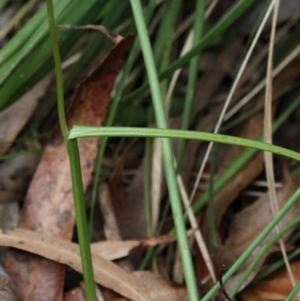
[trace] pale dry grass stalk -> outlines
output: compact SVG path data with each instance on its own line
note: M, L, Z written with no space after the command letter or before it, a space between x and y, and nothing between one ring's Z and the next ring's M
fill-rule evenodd
M189 205L189 201L187 192L184 186L182 178L180 174L178 174L177 179L179 189L184 206L187 213L188 218L192 228L196 230L194 235L198 246L203 257L206 265L208 269L211 279L215 282L217 281L212 261L208 251L208 249L198 225L196 218L193 211ZM167 93L165 101L166 108L166 112L169 112L170 104L173 93L175 87L180 74L182 70L182 68L174 73L171 80ZM192 43L194 36L194 30L192 29L189 33L181 52L180 57L186 54L192 47ZM205 18L207 18L213 10L219 0L213 0L212 2L206 11ZM176 164L175 158L174 162L175 166Z
M159 209L160 205L161 193L163 174L162 150L161 145L161 141L160 139L156 139L153 141L152 158L151 182L151 207L152 229L152 233L155 233L157 227L159 216Z
M215 125L214 133L218 133L225 114L232 98L241 77L249 60L251 55L260 35L275 4L276 0L273 0L270 4L261 23L253 40L242 64L236 77L232 87L226 100L216 126ZM205 166L207 162L212 148L214 143L210 142L205 154L204 158L199 170L193 189L189 200L191 204L192 199L193 200Z
M266 85L265 102L264 125L264 141L267 143L272 144L272 88L273 90L272 76L274 49L275 37L278 14L280 4L280 0L276 0L275 6L274 7L272 23L270 38L268 58L267 68ZM267 182L268 184L268 189L270 204L272 210L273 218L279 211L278 199L276 192L274 171L273 160L273 154L269 152L264 152ZM283 239L279 240L280 247L287 270L290 279L293 286L297 285L289 263ZM278 223L275 228L277 233L281 232L280 231L280 223ZM297 300L300 300L299 295Z
M209 252L202 234L200 228L198 227L198 223L192 209L189 204L189 200L188 195L184 186L184 184L181 177L178 174L177 179L179 189L183 203L189 219L189 221L193 230L195 230L194 235L198 246L200 250L207 268L212 279L215 284L217 280L213 265Z
M230 110L227 113L224 117L225 122L226 121L230 118L239 110L245 105L255 96L265 87L266 83L266 79L264 79L258 84L248 93ZM272 70L272 78L276 77L289 63L299 55L300 51L300 45L298 45L274 70Z

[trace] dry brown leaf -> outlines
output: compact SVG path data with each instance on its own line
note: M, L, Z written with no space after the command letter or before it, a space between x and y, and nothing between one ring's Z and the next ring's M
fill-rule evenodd
M39 165L27 193L19 222L20 227L29 229L55 237L70 240L73 233L75 219L69 161L64 141L58 128L46 147ZM110 93L113 87L116 77L124 62L132 41L132 36L121 41L109 54L98 68L80 84L76 90L71 108L67 115L67 120L69 128L75 124L95 126L100 126L104 120L110 99ZM9 249L5 262L7 271L15 283L17 291L22 301L43 300L61 301L65 270L64 266L37 256L20 251ZM91 178L98 147L98 139L91 138L79 141L79 146L83 185L85 190Z
M247 278L243 283L239 289L239 291L240 291L247 287L251 282L257 274L261 269L269 253L270 253L274 251L278 251L278 248L277 248L273 247L275 248L270 249L268 253L263 256L261 260L258 264L255 269L252 270L250 274ZM230 279L224 286L225 291L229 292L234 289L239 282L241 278L242 277L243 277L245 270L243 270L233 275Z
M64 295L63 301L86 301L84 294L84 293L80 287L77 287L66 293Z
M151 237L147 239L139 240L129 240L121 241L115 240L97 242L91 244L91 249L94 254L98 254L108 260L114 260L119 259L128 255L133 248L141 246L147 247L160 245L161 244L165 244L174 242L178 239L172 235L163 235L156 237ZM192 235L192 231L188 231L188 235Z
M122 239L140 239L146 237L145 223L143 219L144 215L144 211L142 211L143 205L143 199L135 199L133 203L129 203L123 182L122 176L124 161L125 156L120 156L117 161L113 172L109 180L109 186L112 204L117 221L119 230L121 235Z
M112 201L108 184L101 184L99 192L100 194L99 202L103 218L104 225L103 228L107 240L110 241L122 241L122 240L115 215L112 204ZM119 260L118 265L127 271L132 271L133 269L132 264L131 264L129 259L127 258L121 258L123 259Z
M109 188L111 199L111 204L114 212L118 227L122 240L140 239L146 237L145 224L144 222L143 224L144 210L140 210L142 209L144 204L143 199L134 199L134 202L130 203L126 193L122 177L125 156L120 156L117 161L113 172L109 180ZM137 248L130 253L129 260L134 267L138 267L141 262L142 258L142 254L141 249Z
M19 300L16 294L15 289L9 277L1 266L0 267L0 300L3 301L17 301Z
M104 232L107 240L112 241L116 240L120 242L121 238L120 234L113 208L112 207L112 202L108 185L109 184L104 184L104 183L100 185L99 194L99 203L103 217L104 223Z
M239 295L239 297L240 297L242 301L266 301L263 299L257 294L252 290L250 289L245 289L247 290L243 290Z
M242 253L273 218L272 212L270 206L268 193L265 193L262 197L236 214L229 231L229 236L224 245L219 252L221 256L219 262L220 264L224 264L229 267ZM285 170L285 176L282 188L277 189L279 208L282 208L286 202L293 194L297 190L297 185L290 176L287 170ZM281 227L282 227L300 215L300 206L297 202L291 211L289 211L284 217L281 222ZM274 229L267 237L264 241L265 242L275 235L276 231ZM289 236L292 230L283 236L284 241ZM251 257L246 261L252 261Z
M30 180L37 166L40 159L40 154L34 153L30 154L22 155L5 161L0 164L0 204L7 204L13 202L17 202L24 199L24 194L25 194Z
M143 240L142 241L142 245L145 246L155 246L161 244L171 243L176 241L177 239L175 235L160 235L162 236L151 237L147 239ZM187 231L187 235L190 236L194 234L194 229Z
M16 179L6 176L0 176L0 188L1 186L0 195L0 203L3 204L8 204L11 202L17 202L21 201L24 197L24 195L20 192L26 187L24 182L22 178Z
M22 229L18 229L7 231L0 230L0 245L17 248L26 251L42 256L53 261L67 265L79 272L82 272L81 256L78 245L61 239L55 239L36 232ZM105 259L101 256L93 253L92 257L95 281L100 284L130 299L137 301L147 301L151 300L146 289L136 278L113 263Z
M223 264L228 267L232 265L251 243L262 231L273 218L272 212L268 198L268 193L265 193L261 198L236 214L229 231L229 236L224 245L218 252L216 259L219 266ZM284 182L283 187L277 190L278 204L280 209L284 206L286 202L293 194L296 190L297 186L288 173L287 169L284 170ZM226 290L231 291L242 274L242 272L253 260L253 259L258 253L263 245L268 241L278 232L274 229L256 249L245 262L239 270L239 274L229 280L225 285ZM283 227L298 216L300 213L300 204L296 203L292 210L288 211L288 212L281 221L280 227ZM243 287L252 280L259 269L258 267L248 278ZM283 241L287 239L293 230L292 229L282 237ZM274 250L270 250L259 264L261 264L268 254Z
M216 224L220 225L224 214L230 204L234 201L241 191L247 187L251 183L256 179L259 174L263 171L264 161L263 152L258 152L231 180L231 181L220 190L214 197L214 203ZM250 139L257 139L262 132L263 120L263 113L259 113L252 117L239 127L239 136ZM242 154L244 150L244 148L236 146L229 146L227 153L222 165L219 169L218 174L220 174ZM261 103L263 99L259 99L254 105Z
M53 77L52 73L46 76L20 99L12 105L0 113L0 155L4 154L10 147L12 143L28 121L38 104L38 100L44 95Z
M149 271L140 271L132 273L148 290L152 300L159 301L187 301L188 297L187 292L185 286L179 285L172 282L159 275ZM102 290L104 297L106 301L128 301L128 299L115 294L109 290L103 288Z
M172 282L159 275L149 271L139 271L133 273L136 278L144 285L149 292L152 299L156 301L188 301L188 295L185 286L179 285Z
M133 179L129 188L127 196L127 200L129 208L132 208L132 218L134 219L136 227L135 228L136 233L134 233L135 237L130 237L135 239L142 238L146 236L146 230L145 226L146 224L144 195L144 166L145 165L141 164L138 169Z
M141 245L141 241L137 240L128 240L124 241L103 241L91 244L91 249L94 254L98 254L107 259L108 260L114 260L122 258L129 255L129 254L132 249Z
M17 225L19 217L19 205L17 202L24 199L24 194L25 194L30 180L36 168L40 159L40 154L34 153L16 157L5 161L0 164L0 228L15 228Z
M239 193L249 185L260 174L263 169L263 153L259 152L246 166L242 168L240 172L222 189L214 196L214 206L216 214L216 224L219 225L226 210L233 200L235 200ZM279 76L275 78L273 91L274 95L289 87L299 77L300 69L297 67L300 62L300 58L297 58L282 71ZM262 133L263 125L263 113L261 112L244 122L242 126L239 127L239 136L251 139L256 139ZM244 148L233 146L228 149L227 155L222 165L217 172L220 174L244 151ZM264 93L261 93L260 95L252 106L264 102ZM275 103L273 107L275 109Z
M293 288L291 281L287 272L286 267L282 267L281 269L276 272L268 279L262 281L246 289L246 293L249 291L253 292L257 295L263 300L285 300ZM300 262L292 262L291 265L292 272L295 278L295 281L300 281ZM296 296L293 300L297 300ZM245 301L247 300L242 299Z

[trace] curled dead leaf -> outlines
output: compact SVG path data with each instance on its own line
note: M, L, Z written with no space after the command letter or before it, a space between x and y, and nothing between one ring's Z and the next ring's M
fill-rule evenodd
M290 293L293 288L290 278L285 267L283 267L271 275L268 279L261 281L245 290L245 295L249 291L253 292L263 300L285 300ZM300 262L291 262L291 269L294 276L296 282L300 281ZM296 297L294 300L298 300Z
M266 193L258 200L244 209L237 213L231 225L230 229L229 236L224 245L218 252L216 259L218 265L225 264L227 268L232 265L251 243L273 218L272 210L271 210L268 193ZM276 190L280 209L284 205L297 189L297 185L290 176L286 168L284 171L284 182L282 187ZM231 291L240 278L243 274L242 272L247 268L261 249L264 244L277 234L275 228L248 258L239 270L239 273L230 279L225 285L226 290ZM280 225L281 229L283 227L300 215L300 206L299 201L284 217L281 221ZM244 284L243 288L250 282L259 270L258 267L251 275ZM287 239L293 230L293 228L282 237L283 241ZM261 266L264 260L275 249L273 248L266 254L260 264Z
M15 229L17 230L6 231L0 230L0 245L4 246L17 248L26 251L42 256L46 258L69 266L78 272L82 272L82 269L80 253L78 245L64 240L51 238L36 232L22 229ZM92 257L95 281L100 284L134 301L148 301L152 300L149 296L147 289L133 276L122 269L113 263L105 259L101 256L93 253Z

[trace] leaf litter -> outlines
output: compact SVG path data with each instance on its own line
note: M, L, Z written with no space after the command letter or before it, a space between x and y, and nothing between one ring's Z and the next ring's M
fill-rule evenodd
M145 182L143 153L144 141L135 142L139 147L122 149L116 146L116 139L112 139L105 154L102 169L109 161L114 171L105 177L104 184L100 184L97 223L102 229L94 228L94 236L102 239L91 244L96 281L100 284L98 295L105 300L188 300L185 285L175 285L175 269L179 280L183 274L180 259L176 254L176 238L171 235L162 235L146 239L145 188ZM31 253L9 249L5 262L7 272L13 281L22 300L85 300L83 284L78 281L66 293L63 288L66 266L81 273L80 254L73 234L74 216L68 167L68 160L60 133L57 129L46 147L39 165L26 194L29 176L25 178L0 174L0 191L1 203L15 204L14 225L2 224L5 229L15 226L20 204L22 207L18 226L23 229L0 231L0 244L24 250ZM209 214L199 224L210 249L216 273L224 263L229 268L272 218L267 193L261 190L256 192L263 196L258 199L244 202L244 191L258 178L263 180L262 172L264 168L262 154L258 153L220 190L212 197L218 233L221 237L217 248L211 241L211 234L207 224ZM192 130L211 131L220 113L241 55L241 46L245 44L243 38L236 36L235 41L217 50L213 44L201 54L202 61L199 67L198 84L190 126ZM125 55L131 43L131 38L124 38L102 25L64 26L65 28L100 30L115 43L119 43L97 69L78 86L68 118L68 125L79 124L100 126L104 121L115 79L125 60ZM39 95L47 93L46 78L45 85L38 86L31 103L24 112L12 106L8 118L0 118L0 140L9 143L1 144L3 153L7 152L16 138L24 129L36 106ZM241 300L282 300L286 298L292 287L284 270L280 270L270 277L250 286L240 293ZM249 66L233 98L232 109L241 97L259 82L263 82L266 52L266 44L262 40ZM203 150L203 143L192 141L187 143L180 174L188 195L193 182L192 173L198 166ZM92 176L98 144L97 139L88 139L81 143L82 168L85 191ZM261 113L257 113L226 133L254 139L261 135L263 128L263 117ZM274 80L274 94L278 94L292 86L299 77L299 57L291 63ZM157 234L166 233L172 228L172 219L167 207L168 195L164 183L160 195L159 214L152 217L157 225ZM212 160L217 160L217 175L221 175L244 152L242 148L221 146L219 150L222 154ZM287 165L283 169L283 185L276 190L281 208L297 187L287 170ZM272 232L243 265L237 273L223 286L229 294L255 255L276 232ZM277 48L298 25L295 20L288 20L277 31L282 33L277 40ZM271 254L279 250L277 245L268 251L242 287L247 286L266 263ZM186 72L185 67L174 89L174 98L184 99ZM129 81L128 88L136 87L144 80L139 61ZM153 118L148 113L150 99L144 95L142 100L135 99L133 104L145 112L144 120ZM213 285L208 277L203 277L204 271L197 279L201 296ZM239 113L244 118L250 109L262 103L264 98L261 93ZM297 203L281 222L280 228L300 214ZM281 106L286 100L285 95L273 104L274 116L281 112ZM171 127L177 128L182 117L177 114L174 118L169 117ZM295 277L299 281L298 261L290 263ZM140 264L157 272L135 272ZM209 185L205 179L197 192L198 197ZM158 18L150 27L154 40ZM145 263L145 255L151 249L152 258ZM121 103L129 113L132 104ZM286 244L293 229L283 237ZM299 131L295 130L294 141L298 141ZM199 251L194 257L197 263L201 255ZM136 73L140 78L133 84ZM127 126L132 122L123 118ZM208 172L212 165L211 161L207 166ZM4 212L0 222L8 214ZM216 18L213 11L211 21ZM296 111L293 118L299 118ZM122 43L126 49L120 50ZM192 234L196 231L192 229L188 232ZM126 146L127 140L120 143ZM124 271L124 262L128 263ZM215 43L224 43L220 40Z
M271 275L266 279L259 282L253 285L247 289L242 294L243 301L247 301L247 297L243 297L247 295L249 290L251 290L251 293L258 295L260 299L265 301L270 300L286 300L293 287L288 274L285 268L283 267ZM300 280L300 261L295 261L291 263L291 268L296 281L299 282ZM293 300L297 300L296 296Z
M21 229L18 229L10 231L3 231L0 235L0 244L17 248L28 251L34 251L35 254L42 256L56 262L65 264L73 268L74 270L82 272L81 259L78 245L66 241L61 239L55 239L51 237L46 238L45 236L38 233ZM148 295L148 291L132 276L116 265L97 254L93 254L93 264L95 279L95 281L135 301L142 300L151 300Z
M20 216L19 227L30 229L63 239L70 240L72 236L75 220L70 171L68 154L61 134L58 128L45 148L41 161L35 173L28 190ZM129 37L120 42L110 53L98 68L79 85L75 92L71 108L67 114L67 122L69 127L76 124L100 126L104 121L110 98L110 93L113 87L116 77L124 62L126 54L130 47L133 38ZM34 255L10 249L6 256L5 263L7 271L16 285L17 291L22 300L31 300L45 298L49 300L60 300L63 292L63 281L66 270L64 266ZM83 185L86 190L91 178L98 147L98 139L90 138L79 141L79 147ZM34 283L34 286L27 283Z
M148 293L145 289L134 277L110 261L127 256L130 250L140 245L145 246L154 246L160 244L170 243L175 241L176 237L167 235L162 237L152 238L141 241L106 241L92 244L91 246L95 278L96 282L119 293L133 300L149 300ZM39 255L56 262L65 264L77 271L82 272L80 254L78 245L65 240L48 236L37 232L16 228L18 229L1 231L0 236L0 245L5 246L12 247Z
M229 237L225 242L224 246L219 249L217 257L217 262L226 266L231 266L250 244L255 238L267 225L273 218L273 216L269 202L269 197L268 192L252 204L246 207L236 214L234 219L230 227ZM297 189L297 185L288 173L287 169L285 167L284 178L284 182L282 188L277 189L277 196L280 209ZM272 238L277 233L274 229L243 264L239 271L245 270L259 252L262 246ZM281 221L280 228L284 227L286 225L300 214L300 205L298 202L285 216ZM225 286L229 292L233 288L239 277L234 277L225 284ZM292 229L284 235L282 238L285 242L294 229ZM249 282L257 273L252 273L251 278L248 279ZM266 258L268 253L263 257ZM270 251L271 253L274 249Z

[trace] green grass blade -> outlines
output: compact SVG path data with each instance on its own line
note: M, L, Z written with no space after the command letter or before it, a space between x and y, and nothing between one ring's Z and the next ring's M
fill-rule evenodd
M173 155L170 142L168 139L162 139L162 146L165 169L171 204L179 246L187 288L190 300L194 301L198 300L198 292L195 279L188 239L186 234L179 193L176 181L176 175L173 163ZM157 123L160 128L167 128L166 120L162 101L160 93L160 89L154 62L153 56L146 26L140 1L136 0L132 0L130 1L137 30L140 41L146 67L148 77L153 100L153 105Z
M244 167L257 152L255 149L247 149L219 176L215 179L214 188L214 193L216 193L222 189L237 173L240 170ZM300 104L300 98L297 98L293 103L289 105L287 109L277 118L273 125L273 132L275 132L283 123L294 111ZM209 195L207 191L200 196L193 205L193 210L197 213L207 202Z
M26 59L21 61L16 67L5 82L0 88L1 99L0 100L0 111L18 99L31 88L53 68L53 62L50 50L51 50L51 45L48 37L46 34L42 40L38 43L34 49L27 54ZM101 6L94 0L89 2L90 6L89 6L84 3L78 3L76 7L71 7L67 11L68 15L63 14L64 21L73 24L84 22L85 19L89 18L90 23L97 18L98 12L98 8L101 12ZM65 57L71 48L76 44L78 40L84 33L84 31L73 31L62 29L57 30L57 35L60 40L64 37L64 41L60 48L61 57Z
M137 54L139 50L139 41L137 37L132 44L131 50L124 68L121 75L120 81L116 89L116 93L109 108L108 115L105 124L106 126L110 126L113 124L116 114L117 110L125 85L127 79L134 64ZM95 167L95 175L93 180L93 184L91 200L91 215L89 226L91 235L92 231L94 215L96 201L98 189L98 185L101 171L101 166L103 159L105 150L108 142L108 138L104 137L101 141L100 148L99 150ZM148 23L153 14L156 6L156 0L151 0L147 8L145 15L146 20ZM113 8L115 12L115 8L113 7Z
M80 160L78 147L77 140L67 140L67 146L70 162L71 170L72 184L74 199L76 220L79 243L83 273L85 288L85 293L87 301L97 301L95 286L93 269L91 255L90 245L90 241L88 233L88 229L86 212L83 189L82 183L81 170Z
M281 209L279 212L266 227L256 238L250 245L247 249L232 266L226 273L223 277L223 283L226 283L234 274L245 261L253 252L256 248L266 237L274 228L280 221L284 216L300 198L300 188L295 193L287 202ZM220 288L220 283L218 282L200 301L210 301Z
M85 292L87 300L92 301L96 301L96 295L94 278L91 255L90 244L88 233L87 220L84 199L84 195L82 181L80 160L77 140L67 140L68 134L68 130L66 122L64 107L64 100L63 81L60 56L56 34L55 20L54 17L52 0L47 0L47 8L49 27L55 65L56 72L57 90L58 106L59 120L63 136L65 140L69 156L71 171L72 186L73 190L77 228L81 258L82 262L83 274L85 285Z
M254 271L257 266L263 258L264 256L279 239L287 232L299 224L300 220L299 216L298 218L297 218L293 220L284 227L273 237L264 245L262 247L258 254L255 257L245 271L243 275L239 280L231 293L230 291L230 296L232 296L236 295L240 288L250 275L252 271Z
M47 31L47 23L44 21L46 17L46 10L47 9L43 8L17 33L3 49L0 53L0 86L14 69L29 52L41 41L42 37L46 35ZM55 2L55 11L56 15L61 14L63 10L67 7L71 0L55 1Z
M173 43L172 39L166 39L166 37L172 37L174 32L174 28L178 15L179 9L181 5L181 1L168 0L164 2L165 8L165 12L163 17L160 22L159 27L156 33L155 41L153 45L153 52L154 60L158 69L158 71L162 69L165 64L163 61L169 61L169 54L166 58L165 52L169 53L171 49L171 44Z
M298 282L292 290L286 299L286 301L292 301L296 296L296 295L300 293L300 282Z
M186 130L188 129L190 122L190 118L196 89L198 73L199 67L200 53L190 60L188 78L186 93L184 105L184 111L183 113L181 129ZM194 25L194 29L193 46L196 46L203 34L204 21L205 5L205 0L197 0L196 3L196 8ZM178 146L177 163L179 169L180 167L184 152L185 146L185 140L181 140Z
M265 278L284 265L285 263L283 259L283 257L275 262L263 268L259 271L258 275L254 278L253 283L256 283ZM288 260L290 261L299 256L300 254L300 250L298 247L297 249L293 251L288 254Z
M188 62L216 38L226 31L229 27L243 15L257 0L240 0L212 29L186 54L178 60L172 64L163 72L159 76L159 80L163 80L167 78L175 71L183 66ZM140 95L148 89L149 85L146 84L141 87L127 95L124 96L122 100L125 101L132 99Z
M59 117L59 121L62 133L65 140L67 139L68 135L68 129L66 121L64 105L64 97L63 78L61 65L61 61L57 38L56 33L55 21L54 16L52 0L47 0L47 10L49 26L50 36L52 45L52 49L54 58L56 75L57 95L58 113Z
M269 144L259 141L227 135L207 133L205 132L198 132L183 130L175 130L171 129L124 127L91 127L74 125L70 131L69 135L69 139L74 139L88 137L143 137L147 138L151 137L182 139L188 139L204 141L212 141L218 143L240 146L252 148L258 150L267 151L279 155L285 156L295 160L300 161L300 153L278 146Z

